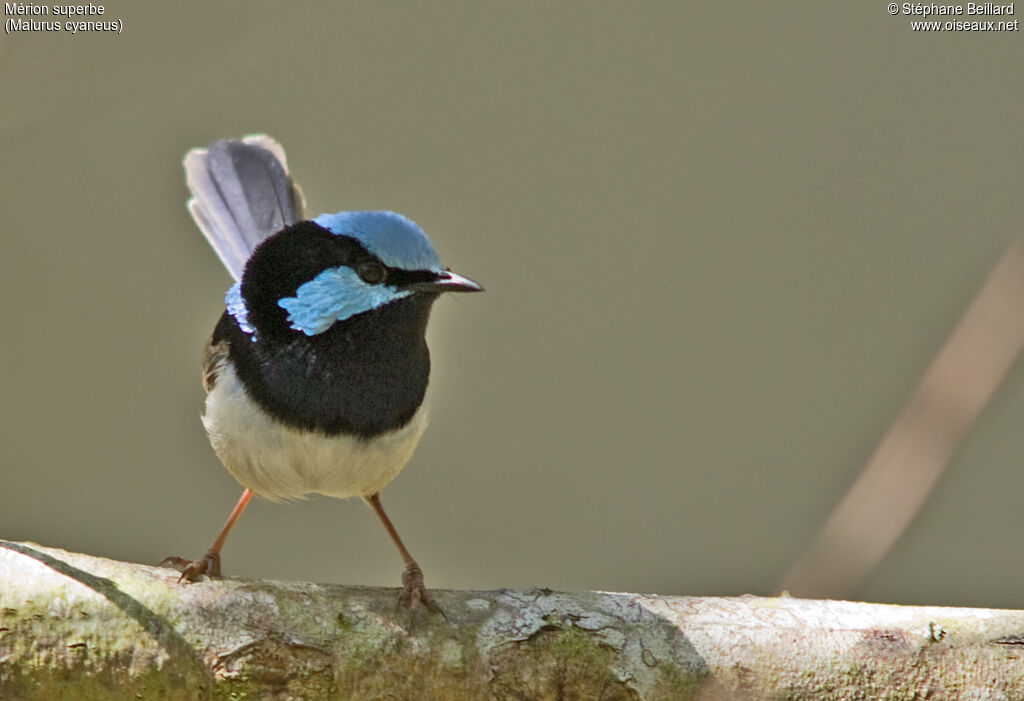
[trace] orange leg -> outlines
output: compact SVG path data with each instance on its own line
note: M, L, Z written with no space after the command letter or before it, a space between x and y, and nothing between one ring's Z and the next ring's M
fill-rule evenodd
M426 604L430 608L443 614L439 606L425 587L422 570L408 551L383 508L380 501L378 492L365 498L366 502L373 508L398 549L406 567L402 577L403 585L403 592L400 597L400 601L409 609L415 611L421 604Z
M253 496L252 490L245 489L228 518L220 533L210 548L202 559L193 561L177 556L166 557L160 564L173 564L184 568L178 582L185 580L196 581L200 575L206 574L212 577L217 577L221 576L220 557L220 552L229 533Z

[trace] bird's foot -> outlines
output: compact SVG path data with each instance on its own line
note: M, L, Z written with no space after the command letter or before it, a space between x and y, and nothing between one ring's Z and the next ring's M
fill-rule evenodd
M212 550L201 559L192 561L179 556L172 556L164 558L158 565L170 564L182 568L179 583L186 580L193 582L198 580L200 576L205 574L210 577L221 577L220 553Z
M409 562L402 576L403 590L399 597L399 603L411 612L415 612L422 605L442 615L447 621L447 616L437 603L425 586L422 571L416 562Z

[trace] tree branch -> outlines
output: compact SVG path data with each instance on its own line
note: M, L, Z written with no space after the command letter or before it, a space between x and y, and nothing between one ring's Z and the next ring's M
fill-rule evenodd
M173 570L113 561L30 544L0 541L0 699L503 699L1018 698L1024 688L1024 612L752 597L724 598L671 597L597 592L563 593L540 589L525 591L434 591L448 618L424 611L415 616L396 608L396 590L303 583L228 579L180 585Z

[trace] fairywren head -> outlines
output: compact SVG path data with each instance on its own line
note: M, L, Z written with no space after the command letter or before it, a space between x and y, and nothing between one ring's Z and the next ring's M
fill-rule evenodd
M420 295L431 301L443 292L467 292L484 290L480 285L443 267L436 252L423 231L408 218L389 210L327 214L291 225L272 235L256 247L245 266L241 281L227 294L228 309L245 332L278 337L296 333L314 336L349 318L415 295Z

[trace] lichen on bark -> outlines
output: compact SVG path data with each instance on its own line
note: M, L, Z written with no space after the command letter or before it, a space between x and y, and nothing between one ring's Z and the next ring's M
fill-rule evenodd
M113 561L34 545L0 541L0 699L97 699L303 699L495 699L661 699L792 698L796 699L1018 697L1024 682L1024 612L883 605L757 597L707 598L544 590L434 591L446 615L425 611L412 615L397 606L397 590L303 583L228 579L180 585L173 570Z

